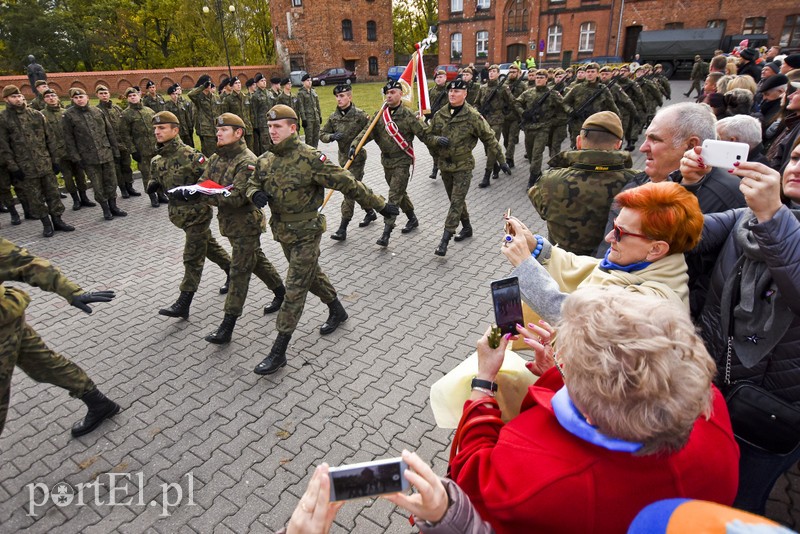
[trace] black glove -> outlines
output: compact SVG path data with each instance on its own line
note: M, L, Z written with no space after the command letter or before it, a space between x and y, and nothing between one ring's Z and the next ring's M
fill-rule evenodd
M53 163L52 166L52 170L54 174L58 174L61 172L61 168L60 167L57 163Z
M138 163L140 163L142 158L140 152L137 151L132 154L132 159Z
M399 215L400 211L398 207L394 204L390 204L387 202L384 207L377 211L383 216L386 217L390 217Z
M436 141L439 146L443 147L447 147L451 144L449 138L444 136L439 136L441 137L437 137Z
M11 183L14 185L21 183L24 179L25 176L23 171L18 169L19 170L9 172Z
M71 305L74 306L88 314L92 314L92 309L87 305L91 303L104 302L110 302L115 296L115 292L106 290L107 291L86 292L73 297Z
M151 180L146 187L146 191L148 195L156 193L159 189L160 185L156 180Z
M500 164L500 168L505 174L510 175L511 175L511 170L509 166L506 162Z
M270 197L268 194L263 191L258 191L252 196L252 201L258 208L262 208L268 204Z
M336 132L330 136L333 141L337 141L340 140L343 136L343 132Z
M351 146L348 153L348 159L353 159L356 153L356 148L352 146Z

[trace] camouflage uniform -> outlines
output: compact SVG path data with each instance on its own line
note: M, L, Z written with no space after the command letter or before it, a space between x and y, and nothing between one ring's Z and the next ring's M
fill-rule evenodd
M510 165L514 165L514 159L516 146L519 142L520 124L521 118L517 108L513 105L504 111L505 117L502 129L506 159ZM524 93L529 87L521 75L515 80L507 79L507 85L512 97L516 99Z
M238 116L245 123L244 138L248 148L252 151L254 148L253 126L251 100L250 95L244 91L231 91L223 100L220 113L231 113Z
M698 96L702 95L704 81L708 75L709 69L708 63L699 58L695 60L690 76L690 79L692 83L690 89L684 96L690 96L693 91L697 91Z
M175 103L171 98L165 102L164 110L172 113L177 117L180 122L180 133L179 135L184 144L190 147L194 146L192 126L191 111L190 107L191 103L179 98Z
M165 106L166 104L164 98L160 94L156 93L156 96L151 96L148 92L141 97L141 103L145 106L151 109L156 113L166 110Z
M631 156L626 151L578 150L563 152L550 160L551 169L545 172L540 179L528 192L529 198L540 215L547 223L549 241L574 254L592 256L603 239L608 212L615 196L637 172L631 169Z
M43 111L47 105L44 99L44 95L37 90L39 89L34 89L37 93L34 99L30 102L29 107L30 107L38 111Z
M348 155L350 146L359 134L369 124L369 118L365 112L352 104L345 110L336 109L330 116L321 131L320 137L323 143L330 143L332 134L340 132L344 135L338 141L338 157L339 165L343 167L349 159ZM348 170L358 182L362 181L367 157L367 150L360 150ZM353 218L355 201L352 197L344 197L341 206L341 214L342 220L349 220Z
M65 112L62 120L67 157L74 162L82 164L93 185L94 198L101 203L116 198L117 177L114 166L115 155L119 154L116 135L112 126L102 111L88 105L84 107L73 106Z
M643 122L646 118L647 114L646 100L639 84L632 80L624 76L619 79L618 84L629 97L634 105L636 111L630 114L627 122L622 123L628 145L631 146L637 141Z
M274 105L285 105L291 107L299 117L298 109L297 98L291 95L291 93L288 94L282 91L281 91L279 95L276 97Z
M245 141L241 140L232 144L218 147L216 154L209 158L205 178L210 179L223 186L234 185L229 196L218 195L208 196L206 200L210 203L218 206L218 216L220 233L229 239L232 249L230 275L230 288L225 300L224 311L226 315L240 316L247 296L251 274L255 274L271 291L283 285L279 274L263 253L260 243L260 236L266 229L263 211L255 206L245 195L249 179L255 168L256 157L247 147Z
M553 130L558 129L564 130L567 118L561 95L556 91L543 87L534 87L524 92L516 101L522 116L522 127L525 132L526 153L531 153L530 176L535 177L541 174L544 150L549 146L551 156L556 154L551 136ZM530 111L545 95L549 94L535 111L535 116L529 119Z
M185 243L183 255L184 276L180 286L180 291L196 292L199 286L206 257L221 267L224 271L229 272L231 264L230 256L218 243L211 234L210 223L213 216L212 208L198 198L187 200L171 197L168 206L170 222L185 232ZM207 160L202 153L185 144L177 137L157 148L157 155L151 160L151 177L160 184L163 191L167 191L175 187L195 184L205 171Z
M46 105L42 112L46 118L56 139L56 156L65 185L66 190L71 194L80 192L85 192L87 188L84 171L80 167L78 163L68 158L64 136L62 118L65 111L61 104L54 106Z
M135 160L138 152L138 166L142 176L145 189L150 181L150 161L155 154L157 141L153 132L152 119L155 114L153 110L141 103L135 104L129 104L122 114L120 143L126 146L129 152L133 155Z
M298 117L301 120L305 136L305 143L317 149L320 137L321 112L319 98L315 90L311 88L307 90L304 87L299 90L297 97Z
M480 92L481 86L479 82L472 80L474 81L469 82L467 92L466 102L471 105L475 106L478 100Z
M631 117L636 115L637 109L633 101L620 86L618 82L615 83L609 87L610 81L606 85L610 90L619 111L619 117L623 126L623 130L627 136L627 132L626 125L631 124Z
M475 106L488 123L494 132L498 142L502 134L503 125L507 110L514 109L514 99L506 85L498 80L490 80L486 85L482 86ZM499 173L499 163L495 158L491 152L486 159L486 172L491 172L493 169L496 178Z
M662 73L655 73L653 76L653 81L657 83L664 97L669 100L671 99L671 86L669 81L667 77Z
M30 302L28 294L20 289L3 285L5 281L24 282L43 290L57 293L71 303L74 296L84 293L80 287L66 278L57 268L44 259L38 258L0 236L0 434L2 434L10 403L11 384L14 368L19 367L34 381L51 384L67 389L72 397L79 397L96 388L94 383L79 366L48 348L42 339L25 320L25 310Z
M600 82L598 77L594 82L590 83L586 81L575 84L566 94L562 100L570 113L569 125L571 146L575 147L575 140L580 132L581 126L586 119L593 114L602 111L611 111L619 116L620 112L615 103L612 95L608 88ZM587 106L579 113L574 113L589 99L598 91L601 93Z
M0 115L0 165L4 165L10 174L21 170L25 176L20 183L14 185L24 189L32 218L42 219L48 216L60 217L64 211L53 170L53 164L57 162L57 148L55 135L43 114L28 107L24 104L18 108L7 104L6 108Z
M257 138L259 151L259 154L269 149L271 142L269 135L267 116L267 111L272 107L270 104L269 90L258 88L252 96L251 100L253 111L254 138Z
M100 101L97 106L103 113L111 124L115 133L117 142L117 147L120 155L119 162L115 161L115 165L117 185L122 189L128 190L128 184L132 187L133 179L131 164L131 155L126 145L120 142L122 131L122 115L123 111L121 107L111 101L105 102Z
M339 190L347 197L353 197L365 209L383 209L385 203L382 197L373 193L368 187L353 179L351 174L327 159L321 152L301 142L297 134L293 134L257 159L256 170L249 179L246 196L251 199L256 192L263 191L270 197L270 226L275 240L280 243L289 265L286 277L286 295L277 318L276 328L280 334L290 334L295 330L303 311L308 291L320 298L325 305L337 300L336 291L318 264L321 236L326 228L325 216L317 211L322 204L326 188Z
M217 148L216 141L216 137L215 120L218 115L216 112L213 95L204 92L204 87L201 85L190 90L187 95L194 105L194 128L201 140L201 151L207 158L215 153Z
M636 82L641 89L645 98L645 103L647 115L645 124L649 124L655 114L657 109L663 104L663 96L659 85L645 75L636 79Z

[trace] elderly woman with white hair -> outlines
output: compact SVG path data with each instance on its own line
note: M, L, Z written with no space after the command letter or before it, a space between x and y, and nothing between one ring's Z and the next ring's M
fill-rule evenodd
M719 120L716 124L716 129L719 140L744 143L748 145L750 149L747 159L748 161L768 164L767 160L765 156L762 141L762 130L760 122L755 117L747 115L735 115Z

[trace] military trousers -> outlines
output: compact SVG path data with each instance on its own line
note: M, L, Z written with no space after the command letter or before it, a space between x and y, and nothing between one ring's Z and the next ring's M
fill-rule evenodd
M547 147L550 140L550 131L546 129L540 129L536 130L526 130L526 144L530 144L530 155L531 153L530 170L530 174L541 174L544 154L544 151Z
M115 171L113 162L98 164L84 164L84 168L92 184L94 197L97 202L104 202L116 198L117 176Z
M513 120L508 120L504 122L502 131L506 158L507 161L514 161L515 151L516 146L519 142L520 124L518 118Z
M226 251L215 239L212 235L209 223L194 225L184 228L185 236L185 242L183 256L184 276L180 285L180 291L196 292L198 290L206 257L225 271L230 273L231 263L231 258Z
M486 171L494 170L495 165L504 162L498 162L496 157L493 151L489 151L487 155L486 162ZM502 133L502 124L490 124L491 129L495 132L495 138L500 141Z
M120 155L119 162L115 164L117 184L119 187L123 187L127 184L133 184L133 178L131 164L131 154L126 150L120 149Z
M84 171L77 163L65 158L61 158L59 163L66 190L71 194L79 191L84 192L86 191L87 187Z
M345 197L342 201L341 208L341 216L342 220L351 220L354 215L355 200L349 197ZM359 158L348 169L357 181L362 181L365 169L366 159L364 158Z
M449 172L441 170L442 179L450 204L445 223L445 230L455 233L460 223L469 220L469 216L465 199L469 190L472 177L472 171L465 171Z
M0 202L7 206L10 206L14 204L14 199L11 188L12 186L10 176L4 166L0 166ZM15 185L14 187L14 191L22 203L24 193L21 188Z
M571 149L576 149L576 139L579 134L582 127L583 121L579 120L573 120L568 123L569 128L570 146Z
M320 133L320 123L315 121L304 121L304 126L303 126L305 138L304 143L317 149L319 143Z
M260 156L263 153L267 152L272 145L271 139L270 139L268 129L263 129L260 133L261 154L256 154Z
M690 98L694 91L698 91L697 92L698 97L702 95L702 87L704 80L696 79L698 80L693 80L690 88L687 93Z
M567 125L564 123L550 128L548 145L549 149L549 157L551 158L558 154L563 150L561 148L564 141L567 137Z
M300 237L290 244L281 243L284 254L289 263L286 279L286 295L277 317L276 328L279 333L291 334L295 330L303 311L308 291L321 299L322 303L329 304L337 298L336 292L330 281L319 265L321 233Z
M398 206L403 213L407 214L414 211L414 207L407 192L407 188L410 177L410 168L406 165L396 167L384 167L385 179L389 186L388 203ZM385 218L385 223L394 228L397 216Z
M145 189L150 182L151 178L151 170L150 165L151 161L155 154L147 154L141 153L141 161L137 162L140 173L141 171L142 180L142 184Z
M271 291L284 284L283 283L276 269L268 260L264 254L260 242L260 234L247 236L229 237L232 248L230 270L230 283L224 306L224 312L238 317L242 314L243 308L248 292L251 275L254 274L267 285Z
M9 408L12 376L15 367L19 367L32 379L37 382L53 384L67 390L72 397L80 397L95 388L95 384L79 366L49 348L33 328L26 323L24 317L20 317L11 323L0 327L0 435L2 433Z
M217 141L215 136L200 136L201 144L201 151L207 158L216 153L217 147Z
M623 126L626 140L631 144L633 144L637 142L639 135L641 131L641 119L635 114L630 114L628 118L627 122L623 122Z
M64 212L65 208L61 200L56 179L53 174L46 174L46 175L35 177L26 176L19 185L25 192L26 198L28 199L30 212L32 217L37 219L41 219L49 215L54 216L61 216Z

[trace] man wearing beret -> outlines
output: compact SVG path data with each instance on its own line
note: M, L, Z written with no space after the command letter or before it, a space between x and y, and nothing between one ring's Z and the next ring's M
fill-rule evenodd
M338 142L338 157L339 165L343 167L350 158L349 153L352 142L356 137L369 122L367 114L352 103L352 87L348 84L340 84L334 88L333 93L337 102L337 108L331 115L321 131L321 139L323 143ZM346 197L342 200L341 209L341 220L339 229L329 237L340 242L345 240L348 225L354 214L355 200L350 197ZM357 181L362 181L367 157L366 149L356 154L352 163L348 170ZM359 227L365 227L378 218L373 209L368 209L362 222L359 223Z
M267 111L271 108L270 101L268 94L268 80L264 77L262 73L257 73L254 79L256 88L251 97L251 102L253 113L254 139L257 148L256 153L260 154L267 150L270 145L266 115Z
M317 149L319 141L321 118L321 111L319 98L316 92L312 87L312 81L310 75L306 74L302 76L302 87L299 91L297 97L298 116L301 121L305 136L305 143Z
M668 78L664 75L663 70L663 66L660 64L656 64L654 67L653 76L653 80L657 82L661 89L662 93L667 100L671 100L671 86ZM759 69L760 72L760 66Z
M574 149L576 145L576 139L585 119L596 112L605 110L613 112L619 116L619 111L608 88L598 81L599 65L595 63L590 63L585 66L584 74L585 82L573 85L563 98L564 104L570 114L569 122L571 145Z
M164 110L165 102L162 96L157 93L156 85L152 80L148 80L145 85L145 94L142 100L143 105L150 108L156 113Z
M277 100L280 95L282 91L281 83L282 79L276 76L270 77L270 88L268 91L268 95L270 98L268 111L277 104Z
M230 79L230 91L224 98L222 103L221 112L235 115L241 118L245 125L245 139L248 149L253 150L254 148L252 109L249 93L242 91L242 82L237 76Z
M201 195L197 194L187 197L173 195L168 202L168 213L170 221L185 232L185 242L183 254L184 274L180 287L180 294L176 302L170 307L162 309L157 313L164 316L188 318L190 306L194 295L199 286L206 257L217 265L229 276L231 260L229 255L218 243L211 234L210 225L213 214L212 208L200 199ZM207 160L202 153L183 143L180 137L180 118L167 110L154 115L153 120L154 135L157 141L157 152L151 162L151 182L149 186L153 192L160 187L164 192L176 187L196 184L205 171ZM227 285L220 288L222 293L227 292Z
M624 131L626 125L630 125L633 116L637 114L637 108L635 104L625 91L620 83L619 77L612 81L612 72L609 67L605 66L601 68L599 73L600 83L604 84L611 92L615 103L620 113L619 117L622 123ZM667 88L669 88L668 81Z
M461 73L461 79L467 84L468 90L466 102L473 106L476 104L480 91L480 84L474 79L475 75L475 69L466 66Z
M194 148L190 103L181 98L181 89L180 85L176 83L171 86L167 89L168 100L164 103L164 111L168 111L177 117L179 122L180 137L184 144Z
M520 124L521 117L513 103L504 111L504 117L502 129L506 160L510 168L516 167L514 162L516 146L519 142ZM516 67L512 64L509 68L506 84L513 99L518 98L528 87L527 83L522 77L520 68Z
M30 107L38 111L42 111L46 106L44 99L44 94L49 88L48 84L46 80L37 80L34 87L36 94L35 98L30 102Z
M152 119L155 113L152 109L142 104L139 92L132 88L128 88L124 93L128 102L128 107L122 112L121 133L120 144L124 145L137 163L142 176L143 185L147 189L151 179L150 174L150 162L156 151L156 141L152 127ZM166 204L168 200L162 190L157 192L150 193L149 196L152 207L158 207L162 203Z
M657 111L663 104L663 94L657 83L648 77L651 67L648 63L638 67L633 73L637 83L641 89L645 99L646 114L644 118L640 123L646 128L651 122Z
M490 65L488 71L488 82L480 88L479 95L475 106L491 127L499 141L502 134L503 124L507 113L515 113L514 106L514 99L505 83L499 80L499 65ZM479 185L480 189L490 186L490 177L497 179L502 166L504 172L511 167L503 160L498 162L490 152L487 156L484 176Z
M211 90L211 78L207 73L198 78L194 87L187 95L194 105L194 128L200 138L201 144L201 151L208 158L216 152L216 146L215 119L217 114L215 108L215 100Z
M436 71L434 79L435 85L429 91L429 100L431 103L430 113L425 117L425 121L429 122L438 110L445 106L448 100L447 81L446 71L440 69ZM432 172L429 177L432 179L436 179L438 172L438 162L434 156Z
M753 115L761 122L762 130L762 134L766 133L767 129L778 119L782 110L784 96L788 88L789 79L783 74L776 74L763 79L759 83L758 94L760 101L759 112Z
M56 139L49 124L42 113L28 107L25 98L16 86L8 85L3 88L2 94L7 104L6 109L0 112L0 164L7 169L13 185L25 189L31 216L42 221L44 237L53 237L54 230L71 231L75 229L63 221L61 217L64 211L54 174L59 172Z
M623 128L627 142L625 149L630 152L634 150L638 137L647 114L647 107L646 98L639 84L633 81L630 77L630 67L626 64L619 67L620 74L617 83L620 87L631 100L635 108L635 112L628 114L626 122L623 118Z
M90 106L88 96L82 89L70 89L73 106L65 112L62 120L67 157L85 170L92 184L94 197L101 206L105 220L111 220L115 217L123 217L128 214L116 206L116 190L118 183L114 162L119 156L117 137L112 124L100 109Z
M115 167L117 184L120 190L122 198L138 197L142 194L134 189L131 165L131 155L126 146L120 142L122 134L122 117L123 109L112 101L109 89L103 85L98 85L95 89L99 101L97 107L106 117L111 124L115 133L119 152L119 160L115 159Z
M298 109L297 100L292 94L292 81L288 78L282 78L280 84L281 90L276 99L276 105L284 105L290 107L295 110L296 114Z
M461 223L463 230L454 238L458 241L471 237L473 233L465 200L472 178L475 162L472 152L479 139L487 152L497 161L504 161L503 150L492 129L474 107L466 104L468 85L464 80L454 80L448 84L448 105L439 110L431 121L427 132L423 139L438 160L441 168L443 182L450 204L444 226L444 232L440 243L434 253L440 257L446 254L449 242Z
M258 208L270 205L270 224L274 239L280 243L289 265L286 277L286 294L277 317L277 337L269 354L255 369L255 373L265 375L274 373L286 364L286 352L289 342L299 320L309 291L320 298L329 307L329 317L319 330L322 335L333 333L348 317L331 283L319 265L321 235L326 229L325 217L318 210L322 203L326 188L339 190L347 197L353 197L364 209L376 209L385 217L397 216L397 207L387 203L362 183L355 180L350 173L327 159L320 151L301 142L297 134L298 118L293 109L284 105L277 105L268 112L269 128L273 147L258 159L255 172L249 179L246 194Z

